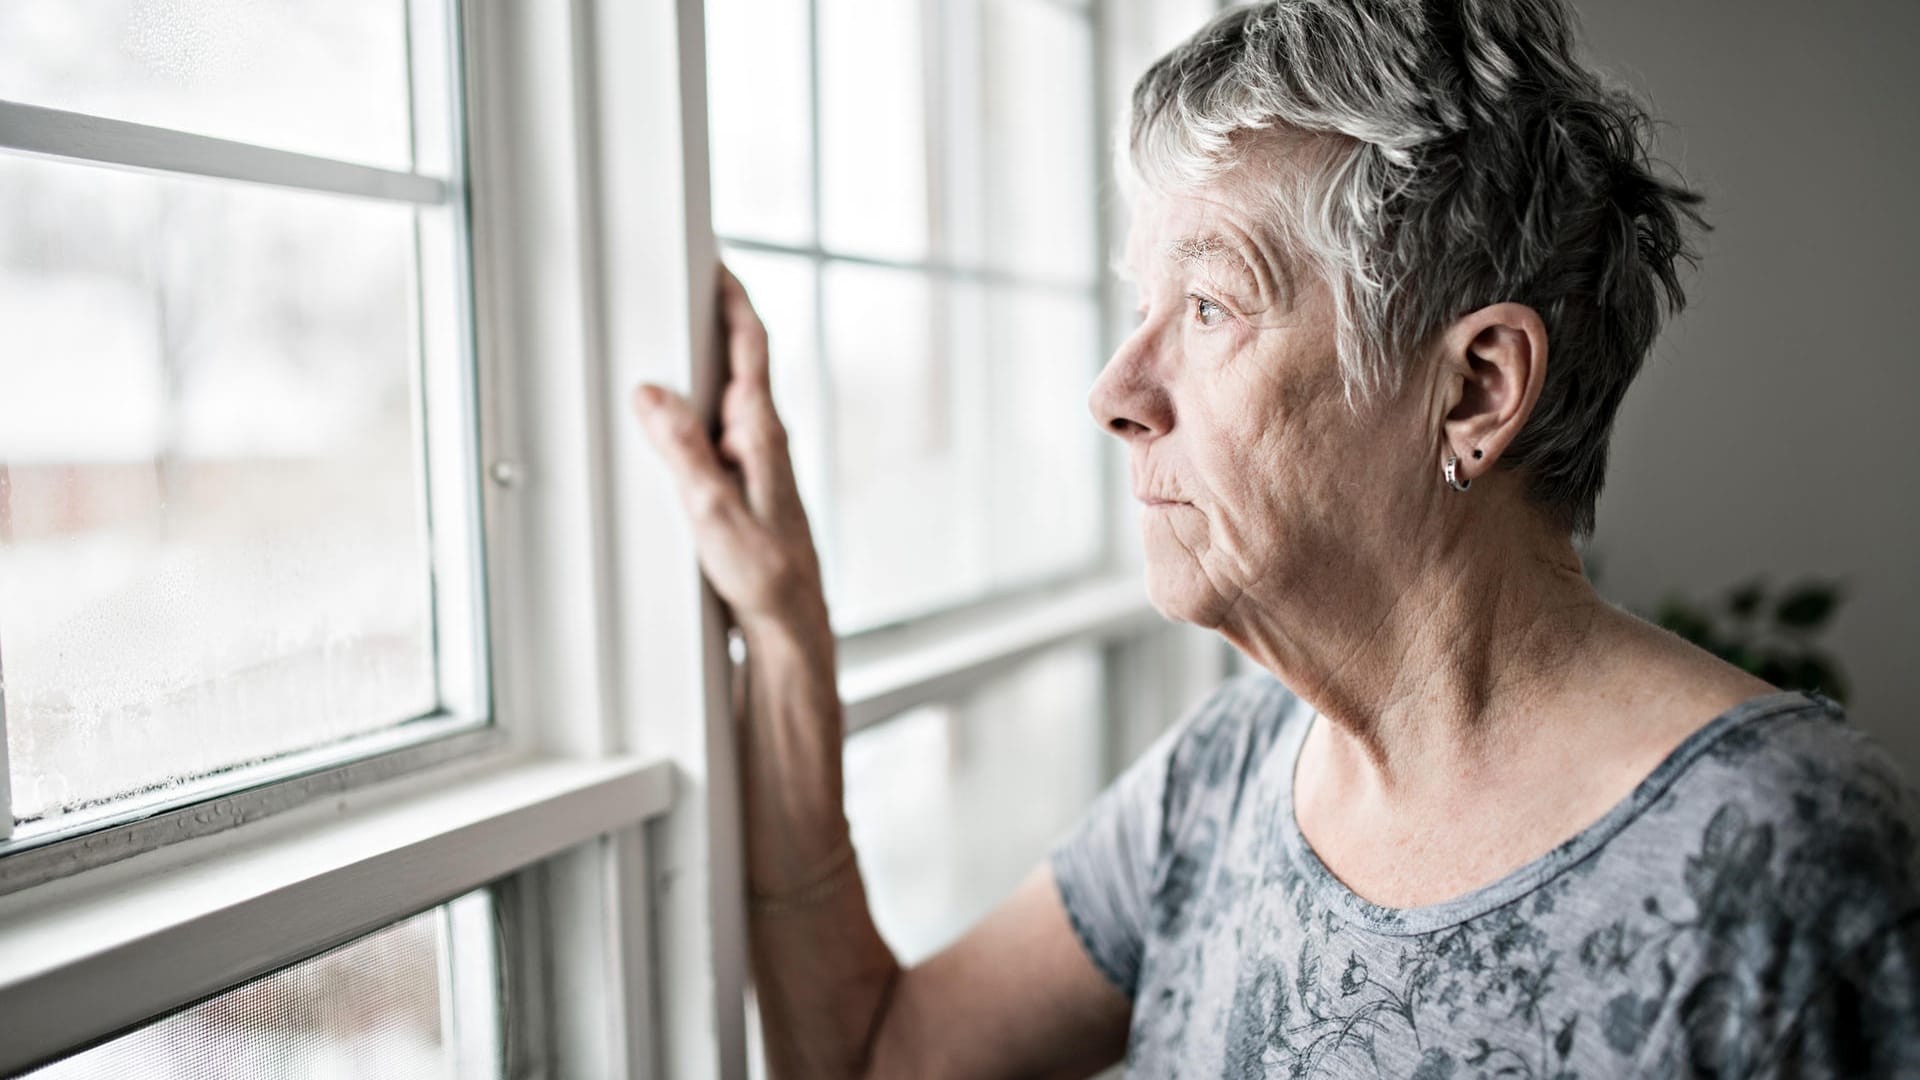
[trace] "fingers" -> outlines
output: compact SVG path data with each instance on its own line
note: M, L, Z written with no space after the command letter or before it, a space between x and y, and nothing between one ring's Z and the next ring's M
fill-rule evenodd
M727 331L727 345L732 378L768 392L768 406L771 407L767 334L763 323L753 308L745 288L725 266L718 267L720 304Z
M635 391L633 406L649 439L667 463L677 482L682 499L697 528L738 518L746 512L739 491L718 456L699 417L683 398L658 386L643 385Z
M775 413L751 400L754 392L739 383L729 387L723 400L723 432L718 449L723 459L739 468L743 479L748 503L756 515L769 520L777 518L799 499L793 477L786 431Z
M765 327L755 312L743 284L722 264L718 269L719 299L727 330L731 378L722 400L723 432L719 448L723 458L741 468L749 504L757 514L770 518L798 503L785 431L774 406L769 379L769 347Z

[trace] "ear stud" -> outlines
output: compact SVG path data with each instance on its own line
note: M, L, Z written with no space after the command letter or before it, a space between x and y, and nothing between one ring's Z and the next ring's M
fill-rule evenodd
M1473 458L1477 460L1483 458L1483 451L1479 448L1475 448L1472 453Z

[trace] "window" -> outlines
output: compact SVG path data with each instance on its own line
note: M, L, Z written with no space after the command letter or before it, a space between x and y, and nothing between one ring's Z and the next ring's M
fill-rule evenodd
M366 1L331 7L19 2L0 8L0 94L11 153L0 158L0 423L0 703L16 842L47 839L154 806L294 774L326 761L485 723L469 341L458 325L467 295L451 34L442 5Z
M783 5L771 16L747 0L709 3L714 214L725 257L762 306L775 345L776 389L796 445L796 468L820 539L836 625L846 633L1100 570L1106 559L1103 461L1098 432L1084 420L1085 393L1101 358L1099 150L1093 9L1049 0L953 0L873 6L845 0Z
M722 1057L723 997L648 1005L655 975L724 980L707 870L656 913L680 949L653 956L651 869L705 860L707 807L698 797L675 815L675 776L707 775L709 701L662 678L627 700L595 657L629 645L612 619L605 564L589 575L541 529L560 513L595 517L610 495L568 485L609 458L578 441L589 399L554 406L566 388L612 383L606 349L566 330L599 317L594 237L602 205L579 203L581 173L596 166L580 116L603 116L590 44L677 42L671 13L429 0L187 5L136 0L23 0L0 7L0 486L0 1051L0 1074L123 1075L129 1062L179 1075L367 1075L370 1061L401 1075L637 1074L660 1062ZM657 594L645 610L654 631L698 642L697 579L656 551L620 576ZM690 372L696 341L651 351L661 378ZM683 282L691 275L685 242L652 265ZM644 310L650 324L687 323L684 298ZM635 95L636 116L672 115L674 95ZM608 1013L550 1010L566 999L620 1002ZM677 200L658 217L685 227Z

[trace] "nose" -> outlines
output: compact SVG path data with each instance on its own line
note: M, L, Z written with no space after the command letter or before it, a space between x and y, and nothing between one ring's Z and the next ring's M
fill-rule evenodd
M1123 343L1110 359L1093 385L1088 402L1090 413L1102 429L1125 442L1149 439L1166 433L1172 426L1173 412L1167 391L1157 372L1155 335L1150 324L1143 325Z

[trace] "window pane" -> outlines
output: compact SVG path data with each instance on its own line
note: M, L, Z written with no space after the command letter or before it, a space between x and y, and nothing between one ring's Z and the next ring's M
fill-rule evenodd
M707 7L713 215L716 230L725 235L794 244L808 244L813 241L811 159L811 71L808 65L808 6L804 3L766 3L761 0L709 0Z
M1055 0L986 0L983 63L978 82L985 99L984 155L972 161L985 192L987 261L996 268L1049 279L1092 283L1098 279L1099 261L1095 233L1099 185L1095 152L1102 138L1095 128L1091 28L1087 14L1064 10Z
M1086 402L1099 359L1099 309L1092 295L1061 291L999 289L992 294L991 344L981 355L992 371L991 475L984 494L995 586L1002 587L1063 575L1099 557L1102 530L1101 433L1088 414Z
M918 258L926 255L928 232L924 64L917 3L864 0L818 0L820 31L823 244L832 251L899 258Z
M476 979L489 986L493 961L470 948L452 949L451 920L484 920L489 907L485 894L470 894L445 906L405 920L336 949L264 977L26 1075L34 1080L121 1080L128 1077L180 1080L355 1077L364 1080L436 1080L475 1075L476 1062L460 1057L458 1045L496 1042L496 1015L469 1016L453 1010L452 978Z
M8 0L0 5L0 98L400 169L411 167L407 7L403 0L330 0L324 3L151 0ZM445 51L440 41L421 41L421 49Z
M1102 555L1101 440L1085 418L1085 395L1099 360L1096 144L1091 14L1057 0L949 0L933 5L819 0L823 255L818 258L825 390L816 412L800 387L787 388L789 419L839 630L853 632L1090 568ZM741 0L717 0L708 21L715 76L753 64L752 91L728 109L717 102L735 89L715 89L716 209L723 230L762 240L730 214L758 213L805 188L770 189L759 203L723 194L732 185L765 187L798 165L756 165L720 149L731 139L756 153L770 153L805 127L802 97L765 88L804 84L807 37L798 7L749 18ZM795 261L772 255L749 260L737 249L727 255L739 270L759 261L756 304L787 309L768 321L789 356L816 286ZM895 269L870 265L868 259L929 262ZM768 17L793 33L759 33Z
M436 701L431 591L418 423L413 211L407 207L19 158L0 159L0 424L0 644L16 818L28 819L394 724L433 710Z
M923 275L834 263L825 274L828 357L834 391L836 548L829 566L836 625L845 631L917 613L982 592L987 578L978 474L985 435L979 366L955 363L954 333L979 319L948 318L944 299Z
M851 737L844 752L847 810L871 906L880 930L905 963L917 962L946 945L1003 899L1078 819L1102 787L1101 657L1093 650L1075 649L1049 654L957 702L915 710Z

